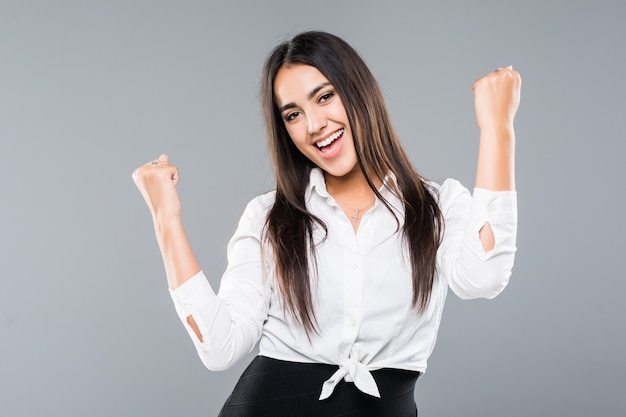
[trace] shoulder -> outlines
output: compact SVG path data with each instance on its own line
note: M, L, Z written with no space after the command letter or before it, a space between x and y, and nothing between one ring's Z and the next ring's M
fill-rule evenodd
M471 192L456 179L449 178L444 180L441 184L433 181L427 181L426 183L434 194L444 215L451 206L461 203L469 203L471 200Z
M268 212L269 212L275 201L276 190L273 190L268 192L258 195L248 202L243 213L242 218L249 218L264 222Z
M237 228L236 235L250 235L258 238L262 235L262 231L264 227L267 215L274 202L275 192L271 191L257 196L248 202L244 210L239 219Z
M250 210L258 213L261 212L266 212L273 206L275 199L276 194L276 190L272 190L265 193L259 195L255 197L249 201L246 207L246 211Z

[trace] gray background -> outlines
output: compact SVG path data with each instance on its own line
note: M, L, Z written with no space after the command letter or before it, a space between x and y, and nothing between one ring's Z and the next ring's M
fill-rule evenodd
M397 128L414 163L423 174L436 180L454 176L471 188L473 184L477 143L471 88L473 80L496 67L511 64L523 74L522 101L516 122L520 227L517 260L509 287L496 300L463 302L450 295L429 372L418 382L416 395L421 416L622 416L626 414L625 262L625 195L622 183L624 153L626 1L462 2L295 1L221 2L177 1L15 1L0 1L0 267L0 415L9 416L215 416L248 360L223 373L205 371L171 306L148 211L130 179L133 168L165 152L180 166L184 221L197 256L216 287L225 264L225 245L247 200L273 187L258 104L258 81L263 60L273 45L304 29L324 29L343 36L363 55L381 84Z

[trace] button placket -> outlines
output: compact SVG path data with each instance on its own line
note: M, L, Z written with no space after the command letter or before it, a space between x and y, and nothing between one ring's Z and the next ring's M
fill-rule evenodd
M344 311L343 342L353 343L356 340L362 313L362 285L363 281L361 263L358 255L350 251L346 251L344 270Z

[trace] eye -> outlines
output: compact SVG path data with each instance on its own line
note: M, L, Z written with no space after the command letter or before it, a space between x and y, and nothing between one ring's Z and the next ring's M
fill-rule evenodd
M291 121L295 119L296 117L300 115L300 113L299 111L296 111L289 113L283 117L287 121Z
M329 99L333 97L335 93L332 91L325 93L322 95L320 97L318 101L321 103L328 101Z

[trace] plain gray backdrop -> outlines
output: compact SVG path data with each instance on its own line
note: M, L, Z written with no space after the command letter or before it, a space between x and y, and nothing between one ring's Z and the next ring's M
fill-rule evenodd
M381 84L397 130L419 172L438 181L452 176L473 187L478 139L471 88L473 81L496 67L512 64L522 75L522 102L516 119L519 214L518 255L509 287L496 299L463 302L451 294L428 371L417 383L416 397L421 416L626 416L625 254L624 129L626 86L626 2L622 1L293 1L1 1L0 9L0 416L215 416L250 357L229 371L214 373L204 369L172 307L148 210L131 180L132 169L166 152L180 168L184 222L197 256L216 289L225 264L225 246L247 201L274 186L259 109L258 84L263 61L273 46L302 30L321 29L341 35L360 52Z

